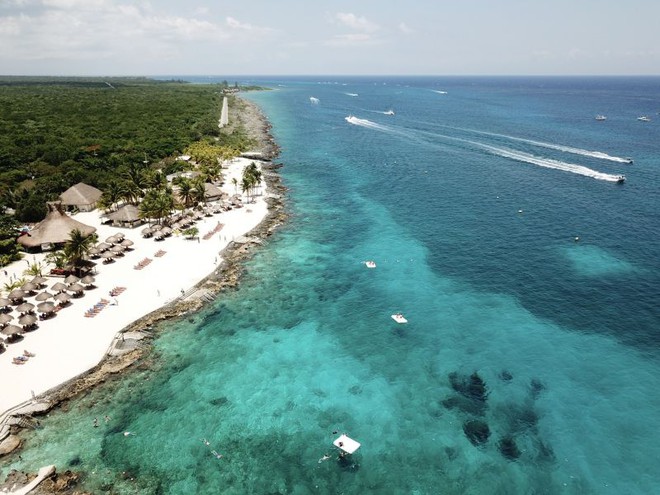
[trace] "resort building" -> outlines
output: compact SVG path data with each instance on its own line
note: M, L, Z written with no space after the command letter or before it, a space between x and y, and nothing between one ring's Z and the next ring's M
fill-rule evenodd
M68 211L90 211L96 208L96 205L102 195L102 191L92 186L91 186L81 182L72 186L60 195L62 206Z

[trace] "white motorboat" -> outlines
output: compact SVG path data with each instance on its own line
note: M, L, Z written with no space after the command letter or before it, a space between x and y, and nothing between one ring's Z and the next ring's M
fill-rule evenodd
M367 268L376 268L376 263L374 261L370 260L369 261L365 261L365 264Z
M616 182L620 184L625 182L626 178L625 175L618 175L617 178Z
M603 121L607 120L607 117L605 115L599 114L600 115L596 115L595 120L598 121Z
M647 116L641 116L636 119L639 121L645 122L649 122L652 120Z
M391 315L391 316L393 320L400 324L404 324L408 322L408 320L404 317L402 313L398 313Z
M395 112L391 109L382 113L385 115L395 115Z

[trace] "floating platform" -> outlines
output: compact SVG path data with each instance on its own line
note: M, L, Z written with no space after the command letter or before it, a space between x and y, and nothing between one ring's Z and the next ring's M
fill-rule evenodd
M343 451L349 454L353 454L361 445L360 443L350 438L346 435L342 434L333 442L333 446L334 445Z
M400 313L395 314L391 315L392 319L398 323L400 324L404 324L408 322L408 320Z

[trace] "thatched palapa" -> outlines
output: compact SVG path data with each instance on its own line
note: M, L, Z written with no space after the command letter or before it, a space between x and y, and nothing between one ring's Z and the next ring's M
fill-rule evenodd
M60 195L60 198L63 206L68 210L76 209L80 211L92 211L103 194L101 190L81 182L72 186Z
M128 204L121 207L116 211L105 215L107 219L111 220L113 225L120 226L134 227L142 224L145 222L140 218L139 209L134 205Z
M61 202L48 202L48 207L49 211L45 219L39 223L28 233L19 237L18 242L27 248L48 248L53 245L63 244L69 240L70 234L73 230L80 230L86 236L95 232L96 228L82 223L66 215L62 208Z

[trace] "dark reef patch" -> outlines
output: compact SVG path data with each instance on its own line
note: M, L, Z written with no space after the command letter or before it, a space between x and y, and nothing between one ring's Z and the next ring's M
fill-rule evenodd
M487 442L490 436L490 430L488 426L484 421L478 420L467 420L463 425L463 430L465 434L470 441L473 445L478 446L482 445Z
M501 439L498 443L498 449L500 452L506 459L514 461L520 457L521 453L513 437L507 436Z

